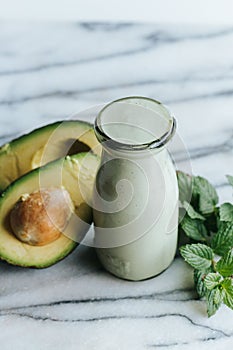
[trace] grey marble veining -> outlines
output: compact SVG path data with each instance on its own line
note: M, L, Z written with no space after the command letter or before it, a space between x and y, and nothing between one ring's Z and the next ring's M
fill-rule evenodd
M186 169L191 156L191 167L194 173L208 177L218 188L221 200L232 200L232 191L226 182L224 175L233 173L233 27L190 26L126 24L90 23L60 23L0 22L0 144L8 141L17 135L53 121L63 119L90 107L127 95L144 95L164 101L174 113L178 121L178 133L187 149L173 144L171 148L178 168ZM84 350L121 349L177 349L181 350L224 349L233 346L233 312L223 306L211 320L206 317L204 302L199 300L193 289L192 270L178 257L166 272L153 279L137 283L122 281L103 271L92 249L87 247L79 247L71 256L54 266L45 270L23 269L0 263L0 342L2 350L53 349L79 349ZM93 120L93 113L85 113L84 120Z

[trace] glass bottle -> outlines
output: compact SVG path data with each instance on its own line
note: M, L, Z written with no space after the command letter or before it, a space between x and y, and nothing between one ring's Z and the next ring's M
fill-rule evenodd
M146 279L157 275L166 269L174 259L177 243L178 219L178 187L175 169L166 147L168 142L174 134L176 129L176 121L165 106L158 101L142 97L128 97L111 102L101 110L95 121L95 133L102 146L102 152L101 165L97 174L93 199L94 211L95 245L98 256L103 266L110 272L118 277L134 281Z

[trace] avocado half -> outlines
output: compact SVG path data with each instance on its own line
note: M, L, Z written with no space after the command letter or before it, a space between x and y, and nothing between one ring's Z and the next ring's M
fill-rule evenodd
M71 120L67 121L59 121L34 130L30 133L22 136L4 145L0 149L0 193L12 182L21 176L32 170L62 157L88 151L91 149L94 154L101 154L100 146L95 136L92 124L82 121Z
M40 168L34 170L21 177L11 184L7 188L0 196L0 258L14 265L29 267L44 268L54 264L72 252L85 235L89 228L92 221L92 213L91 204L93 187L99 163L99 157L90 153L82 153L72 156L68 156L52 162ZM58 239L44 246L32 246L26 243L21 242L13 233L10 222L10 214L12 209L16 203L23 195L27 195L42 189L57 188L64 188L69 194L73 204L74 211L65 230Z

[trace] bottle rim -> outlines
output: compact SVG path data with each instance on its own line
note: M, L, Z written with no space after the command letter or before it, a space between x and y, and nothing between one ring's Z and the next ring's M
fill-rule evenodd
M139 96L130 96L122 98L113 101L105 105L98 114L95 120L94 125L94 130L97 138L100 143L107 142L108 147L112 148L116 150L135 151L139 151L157 149L161 148L167 144L172 138L176 132L177 124L175 117L171 113L167 107L159 101L151 98ZM136 100L147 101L152 102L158 105L164 113L164 116L168 118L169 123L169 127L167 131L160 137L146 143L137 143L133 144L121 142L116 140L112 138L104 131L102 123L102 116L105 111L111 106L116 103L119 103L130 100Z

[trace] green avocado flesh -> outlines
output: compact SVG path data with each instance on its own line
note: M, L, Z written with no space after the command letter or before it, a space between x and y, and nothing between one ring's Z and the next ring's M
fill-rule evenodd
M50 162L65 156L89 151L91 149L93 153L100 154L100 146L95 136L93 128L91 124L81 121L60 121L35 130L28 134L22 136L4 145L0 149L0 193L12 182L21 176L32 170Z
M11 184L7 188L0 196L0 258L14 265L42 268L52 265L68 255L78 244L87 232L92 221L92 213L91 204L93 187L99 162L98 156L88 153L79 153L79 154L59 159L32 171L21 177ZM74 206L74 211L65 230L58 239L44 246L32 246L22 242L16 238L12 231L10 223L10 214L13 207L22 195L30 194L41 189L48 189L51 188L64 188L69 193Z

